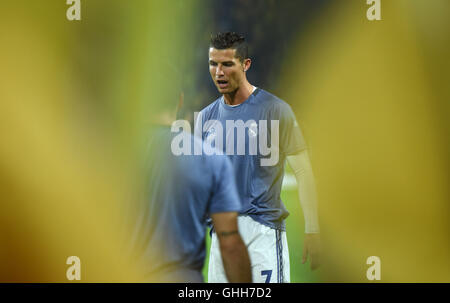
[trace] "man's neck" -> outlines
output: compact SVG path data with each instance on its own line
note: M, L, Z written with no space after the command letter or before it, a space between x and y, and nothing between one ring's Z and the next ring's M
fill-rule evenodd
M238 90L232 93L228 94L223 94L224 98L226 104L231 105L238 105L242 103L249 98L252 93L254 89L253 85L246 81Z

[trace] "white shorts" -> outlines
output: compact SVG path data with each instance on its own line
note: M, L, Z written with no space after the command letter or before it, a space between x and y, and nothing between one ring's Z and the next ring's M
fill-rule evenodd
M274 229L257 222L248 216L238 216L238 222L239 232L248 250L251 264L253 283L290 283L289 255L286 234L286 232ZM213 232L211 243L208 274L208 283L227 283L228 281L225 274L218 241L217 234Z

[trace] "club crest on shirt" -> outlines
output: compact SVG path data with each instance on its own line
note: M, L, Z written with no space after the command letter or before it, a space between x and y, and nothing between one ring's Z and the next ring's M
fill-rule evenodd
M215 140L216 136L216 131L214 127L213 127L209 129L208 129L205 134L205 139L206 141L210 141L210 142L214 140Z
M248 133L249 137L256 137L258 133L258 126L256 122L252 122L248 128Z

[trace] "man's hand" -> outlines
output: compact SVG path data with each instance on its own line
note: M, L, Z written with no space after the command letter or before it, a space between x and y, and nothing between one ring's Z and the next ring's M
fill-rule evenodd
M311 234L306 233L304 238L303 251L302 264L305 264L309 255L310 261L311 270L314 270L318 268L320 264L320 237L318 233L309 233Z

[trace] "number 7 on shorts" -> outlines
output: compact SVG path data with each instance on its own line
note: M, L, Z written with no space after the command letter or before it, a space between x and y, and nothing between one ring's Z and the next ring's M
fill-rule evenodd
M263 276L267 276L266 277L265 283L270 283L271 276L272 274L272 270L263 270L262 272L261 270L261 275Z

